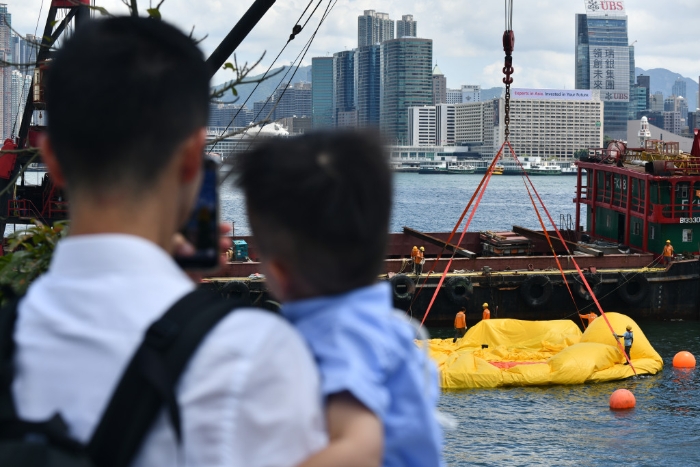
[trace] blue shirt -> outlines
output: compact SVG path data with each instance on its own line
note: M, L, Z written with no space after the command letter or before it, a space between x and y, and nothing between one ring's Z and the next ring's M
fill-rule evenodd
M627 346L627 347L632 345L633 339L633 335L632 331L628 331L623 334L624 341L624 345Z
M282 308L282 312L305 338L319 367L321 378L321 386L324 397L341 392L348 391L382 421L385 435L383 467L431 467L443 465L441 454L442 444L442 433L435 416L439 392L435 367L423 351L414 344L415 331L408 321L397 315L392 305L390 288L386 282L358 289L342 295L309 299L288 303Z

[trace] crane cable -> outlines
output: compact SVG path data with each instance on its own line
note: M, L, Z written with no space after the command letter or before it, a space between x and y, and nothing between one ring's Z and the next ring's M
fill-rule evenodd
M478 194L476 201L459 239L451 257L446 266L436 287L430 302L421 322L421 325L423 325L433 305L440 290L451 265L470 224L482 199L494 170L496 163L502 155L505 144L505 141L491 163L479 186L472 197L472 199ZM455 231L460 224L463 216L455 227ZM439 258L435 262L436 265ZM464 213L466 214L466 209Z
M510 86L514 80L511 76L514 72L512 65L512 53L514 49L514 33L512 29L513 0L505 0L505 29L502 40L505 55L504 66L502 70L505 76L502 80L505 85L504 128L504 135L505 141L509 141L510 109Z
M304 15L314 0L310 0L305 9L300 16L293 27L289 38L279 52L261 78L256 84L254 88L238 109L229 123L221 133L220 137L224 136L228 130L233 124L241 111L270 72L272 68L289 44L303 29L316 11L322 0L319 0L319 2L306 20L303 25L299 24ZM207 153L211 153L219 142L215 142L210 148Z

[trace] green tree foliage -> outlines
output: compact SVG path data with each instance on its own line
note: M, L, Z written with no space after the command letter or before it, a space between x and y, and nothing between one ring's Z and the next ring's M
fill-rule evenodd
M36 221L26 230L16 232L7 237L9 253L0 257L0 300L3 304L12 299L24 294L32 281L48 269L55 246L60 239L67 235L67 221L57 222L52 226Z

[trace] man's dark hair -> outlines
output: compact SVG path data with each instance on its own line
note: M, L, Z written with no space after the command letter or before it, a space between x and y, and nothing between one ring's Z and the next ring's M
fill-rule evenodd
M108 190L118 187L127 187L136 191L147 189L183 142L198 128L206 126L208 115L209 85L210 74L202 55L192 40L171 25L151 19L134 17L118 17L91 21L80 27L72 38L67 41L49 64L46 91L48 131L56 156L70 187L92 190Z
M291 138L272 140L239 157L237 184L246 194L249 220L262 255L282 261L292 269L290 273L299 275L319 293L326 295L341 293L374 283L381 269L387 243L392 194L392 177L385 154L377 135L352 132L319 132Z

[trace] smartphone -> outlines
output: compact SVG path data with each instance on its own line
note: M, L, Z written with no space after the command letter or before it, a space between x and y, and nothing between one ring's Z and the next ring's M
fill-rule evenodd
M190 256L175 256L175 260L183 269L194 270L213 270L219 265L219 211L218 172L219 164L217 160L206 155L203 158L203 177L200 192L196 201L191 215L180 232L195 247L195 253Z

